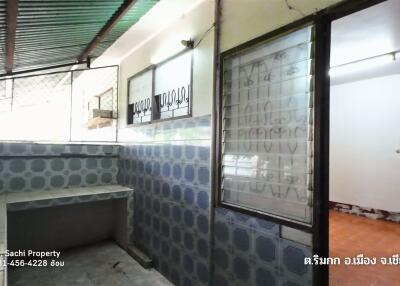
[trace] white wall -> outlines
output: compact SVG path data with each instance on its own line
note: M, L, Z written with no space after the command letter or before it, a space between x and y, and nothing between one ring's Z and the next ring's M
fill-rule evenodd
M221 0L223 5L222 9L221 42L221 50L225 51L249 40L274 30L310 14L341 1L339 0L287 0L290 5L298 10L289 10L285 0Z
M152 64L151 59L161 51L167 49L174 44L178 44L180 40L190 36L195 39L199 39L206 30L211 27L214 21L214 0L162 0L145 16L117 41L93 64L97 66L116 64L120 63L119 120L119 141L132 141L132 134L126 126L126 116L127 78L139 72ZM290 5L301 11L289 10L284 0L222 0L221 45L221 50L223 51L292 22L335 3L341 0L295 0L289 1ZM198 116L210 114L212 110L213 64L214 30L212 30L194 51L193 82L193 116ZM178 8L187 10L184 15L175 21L170 19L172 12L180 13ZM158 33L154 33L154 28L162 25L164 19L169 24ZM161 11L165 11L164 16Z
M126 127L127 97L127 79L133 75L152 65L152 58L166 50L170 50L172 46L181 46L180 41L189 37L198 39L214 24L214 1L204 0L193 9L180 18L174 23L163 30L140 47L135 49L132 53L122 60L120 67L119 117L119 141L128 141L133 140L130 130L130 127ZM193 51L193 116L198 116L211 114L213 86L213 67L214 31L213 28Z
M309 14L340 1L337 0L305 0L289 1L292 5L301 10L301 12L289 10L284 1L280 0L267 1L263 0L222 0L221 47L222 51L228 49L301 18L306 14ZM214 23L214 0L205 0L203 1L190 1L195 7L174 23L143 44L134 47L132 52L120 62L119 123L119 141L128 141L132 139L129 130L126 126L126 114L127 78L151 65L151 58L174 42L178 42L189 35L197 40ZM213 62L214 31L211 31L194 51L193 84L193 116L198 116L210 114L212 110ZM137 42L136 38L132 38L132 42ZM108 53L112 54L113 46Z
M330 200L332 201L396 212L400 212L400 154L396 154L395 150L400 148L400 134L399 130L400 116L400 74L332 86L331 90L330 177Z

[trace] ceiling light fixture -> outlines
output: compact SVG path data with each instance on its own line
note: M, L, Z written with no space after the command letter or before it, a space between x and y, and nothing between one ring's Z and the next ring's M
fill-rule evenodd
M345 64L336 66L330 68L329 75L332 77L347 75L368 70L391 63L397 58L399 58L398 53L391 52L391 53L381 55Z

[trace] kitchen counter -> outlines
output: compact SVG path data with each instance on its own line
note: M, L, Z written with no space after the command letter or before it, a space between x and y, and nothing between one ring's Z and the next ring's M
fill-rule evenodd
M0 195L0 258L2 261L6 261L7 237L7 211L15 211L63 205L84 203L104 200L128 198L133 194L133 190L129 188L118 185L106 185L102 186L83 187L63 189L43 190L27 192L11 192ZM4 265L0 265L0 285L7 286L7 269Z

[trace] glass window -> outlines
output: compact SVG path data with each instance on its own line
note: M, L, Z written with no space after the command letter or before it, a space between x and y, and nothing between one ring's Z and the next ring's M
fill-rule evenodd
M189 115L190 113L191 75L191 69L192 53L188 52L171 60L157 67L155 71L155 102L157 103L158 111L157 119L163 119Z
M303 222L311 223L312 183L312 166L313 80L312 76L313 70L313 28L309 26L291 33L224 57L223 62L222 127L221 201L224 203Z
M149 70L135 76L128 80L128 124L135 124L149 122L152 120L152 104L153 82L153 70Z
M153 121L173 118L191 115L192 69L192 52L189 51L179 55L167 61L139 74L132 77L128 80L128 124L139 124Z

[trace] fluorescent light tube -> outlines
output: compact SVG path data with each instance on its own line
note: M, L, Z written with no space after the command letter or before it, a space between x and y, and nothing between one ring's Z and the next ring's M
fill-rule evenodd
M394 58L393 54L386 54L379 56L365 59L351 63L346 64L330 68L329 75L332 76L330 77L347 75L368 70L376 68L387 64L391 62L393 62Z

